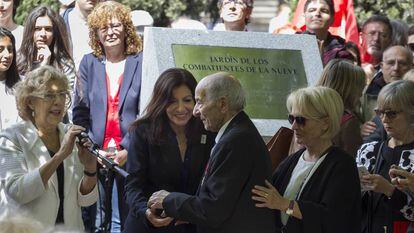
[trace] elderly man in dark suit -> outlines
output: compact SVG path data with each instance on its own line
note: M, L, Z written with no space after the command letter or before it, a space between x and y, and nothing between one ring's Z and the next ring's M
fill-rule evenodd
M271 210L256 208L251 198L251 190L256 182L263 183L271 174L271 165L267 149L259 133L243 109L245 105L245 95L240 83L232 75L225 73L218 73L203 78L198 85L195 92L196 104L192 113L201 119L205 128L210 131L217 132L216 143L211 153L209 161L199 188L195 196L188 195L183 193L170 193L164 190L154 193L147 204L155 213L157 209L164 209L162 216L166 215L177 220L189 222L196 224L199 233L251 233L255 232L266 233L275 232L274 215Z

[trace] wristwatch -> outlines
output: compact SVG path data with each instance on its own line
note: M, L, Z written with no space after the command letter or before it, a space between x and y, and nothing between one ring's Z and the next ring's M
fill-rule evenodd
M294 200L290 200L288 207L285 213L290 216L291 215L293 214L294 209L294 205L295 201Z

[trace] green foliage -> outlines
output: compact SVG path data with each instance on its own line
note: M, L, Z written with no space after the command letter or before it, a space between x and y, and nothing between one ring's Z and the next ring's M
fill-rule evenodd
M121 0L122 3L128 5L132 10L136 9L145 10L149 12L153 17L155 22L153 23L157 26L166 26L172 21L183 15L186 15L194 19L199 19L201 14L205 11L208 5L209 0L138 0Z
M359 22L362 22L369 17L374 14L380 14L385 15L391 19L398 19L403 21L411 25L414 24L414 1L412 0L354 0L355 13L357 17Z
M40 5L45 5L49 6L54 10L58 10L59 8L59 2L56 0L21 0L20 3L19 7L17 9L15 17L15 20L18 24L23 25L25 20L27 16L31 11L31 10Z

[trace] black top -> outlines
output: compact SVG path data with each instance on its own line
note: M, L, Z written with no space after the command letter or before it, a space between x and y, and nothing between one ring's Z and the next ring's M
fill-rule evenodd
M365 92L366 94L374 96L378 96L378 95L381 90L386 84L385 80L384 80L382 71L380 69L374 76L372 80L368 86Z
M370 191L364 193L362 200L363 214L363 232L384 232L384 227L387 227L387 233L392 233L393 231L394 224L398 222L409 221L406 219L414 217L412 208L408 204L407 195L397 189L395 189L391 198L386 197L384 194ZM408 171L413 173L414 163L412 157L414 142L392 148L388 147L388 141L382 142L373 142L364 144L358 152L357 159L357 163L364 166L372 173L379 174L390 182L390 178L388 173L391 165L395 164Z
M294 217L289 218L284 232L293 233L314 233L318 232L323 233L360 233L361 215L361 200L359 180L358 174L354 159L338 147L333 147L328 153L303 188L301 195L297 201L303 217L301 220ZM292 173L297 164L300 157L304 151L304 148L285 159L278 167L273 176L273 183L275 188L283 195L291 178ZM277 232L281 232L282 224L280 218L280 211L276 211L275 221L278 228Z
M64 170L63 163L64 162L60 163L56 171L58 182L58 190L60 202L59 205L58 214L55 222L56 224L60 224L64 223L64 210L63 212L64 206ZM55 152L48 150L49 153L52 158L55 154Z
M163 206L167 215L196 224L198 233L275 233L274 212L267 208L257 208L252 198L252 188L256 185L264 185L265 179L269 179L271 175L271 163L268 151L262 138L247 114L242 111L231 120L223 134L212 150L208 168L203 182L200 186L196 195L189 195L177 192L170 193L163 201Z
M174 222L167 227L155 228L146 220L145 213L147 206L147 202L152 193L161 190L165 190L171 192L181 192L192 195L196 193L213 145L215 134L209 133L205 131L203 125L197 120L196 126L199 130L191 136L187 136L187 148L185 154L184 160L182 160L176 136L172 129L169 126L164 133L167 139L164 144L158 145L148 143L148 136L149 123L142 123L130 133L130 139L131 145L128 151L128 159L126 165L126 169L130 174L126 184L126 199L130 209L125 226L125 232L138 232L142 233L147 232L188 232L188 224L174 226ZM193 231L196 229L192 226Z

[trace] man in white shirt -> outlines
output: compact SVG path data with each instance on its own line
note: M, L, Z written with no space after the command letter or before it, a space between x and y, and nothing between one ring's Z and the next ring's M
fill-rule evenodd
M93 52L89 45L89 31L87 23L87 18L90 13L99 1L100 0L75 0L75 8L69 8L62 14L70 36L72 44L72 53L76 69L77 70L79 69L79 65L84 55Z

